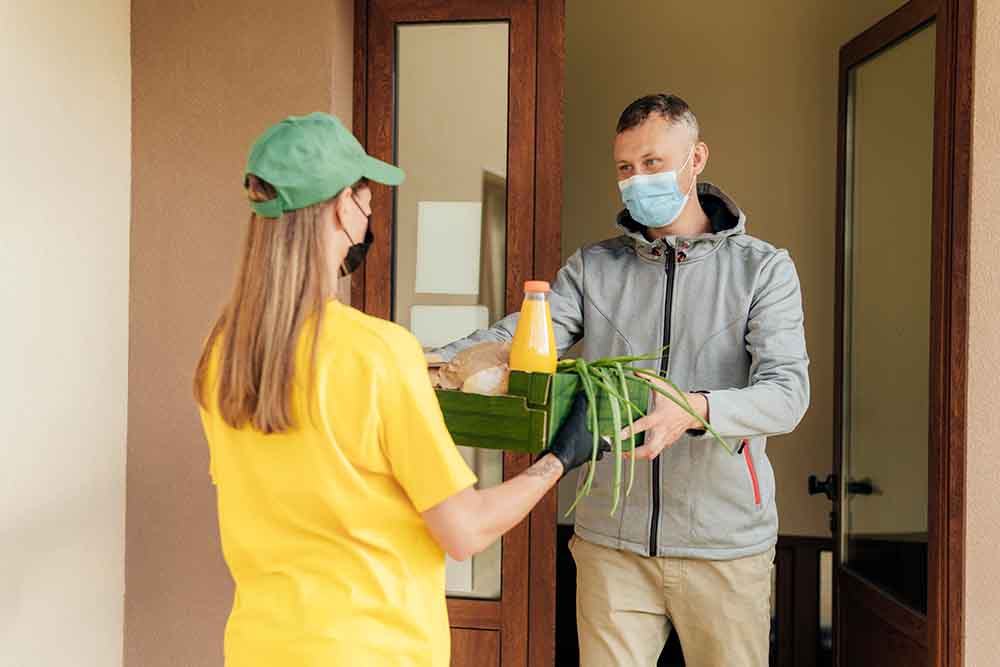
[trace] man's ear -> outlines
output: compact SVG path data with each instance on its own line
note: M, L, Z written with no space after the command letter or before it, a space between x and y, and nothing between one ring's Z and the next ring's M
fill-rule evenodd
M706 168L709 157L709 149L706 143L700 141L695 145L693 161L693 167L695 175L700 175L704 170Z

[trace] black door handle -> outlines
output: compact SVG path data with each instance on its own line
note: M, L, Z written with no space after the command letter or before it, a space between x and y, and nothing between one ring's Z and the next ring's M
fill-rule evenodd
M836 477L830 473L824 481L819 481L815 475L811 475L808 479L808 492L810 495L825 494L828 499L832 501L836 498L836 492L837 486Z
M847 486L848 494L851 495L872 495L874 491L873 483L869 478L864 480L856 481L849 481Z
M835 500L837 493L837 479L835 475L829 474L825 480L821 481L814 475L810 476L808 482L808 491L810 495L824 494L830 501ZM873 495L874 491L874 486L870 478L857 481L849 481L847 485L847 491L849 495Z

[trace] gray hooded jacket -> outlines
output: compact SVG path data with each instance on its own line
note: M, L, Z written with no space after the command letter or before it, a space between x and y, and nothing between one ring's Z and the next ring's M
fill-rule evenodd
M809 403L809 383L799 280L789 254L745 233L746 217L722 191L709 184L699 184L697 193L714 231L694 238L666 237L650 243L625 211L618 216L624 235L576 251L560 271L551 289L551 312L560 355L581 340L583 358L650 354L669 344L665 360L645 364L663 372L685 391L708 391L709 420L718 433L734 445L734 456L707 435L691 432L654 460L638 462L633 490L610 516L612 467L611 456L599 463L590 495L576 509L575 532L588 541L649 556L731 559L762 553L775 544L778 528L773 471L766 454L766 438L791 432L800 421ZM460 350L480 342L511 339L519 317L514 313L492 327L439 350L447 360Z

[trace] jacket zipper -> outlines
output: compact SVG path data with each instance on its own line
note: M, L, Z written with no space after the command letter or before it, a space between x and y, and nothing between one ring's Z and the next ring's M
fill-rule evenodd
M741 447L746 463L750 477L754 498L754 503L757 507L761 505L761 496L758 477L753 461L750 448L747 440L744 440Z
M665 260L666 286L664 313L664 323L663 346L665 350L660 369L663 375L667 374L669 365L673 292L676 263L676 255L674 249L668 245ZM650 533L649 552L650 557L658 556L658 527L660 512L660 501L661 457L657 456L652 462L652 517Z

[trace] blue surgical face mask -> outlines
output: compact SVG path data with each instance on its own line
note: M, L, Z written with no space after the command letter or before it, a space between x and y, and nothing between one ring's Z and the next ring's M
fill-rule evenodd
M696 179L692 178L692 184L687 193L681 191L678 184L678 175L693 158L693 145L688 158L678 170L667 171L654 174L642 174L633 176L618 183L622 199L633 220L649 228L661 228L672 224L680 215L687 203Z

